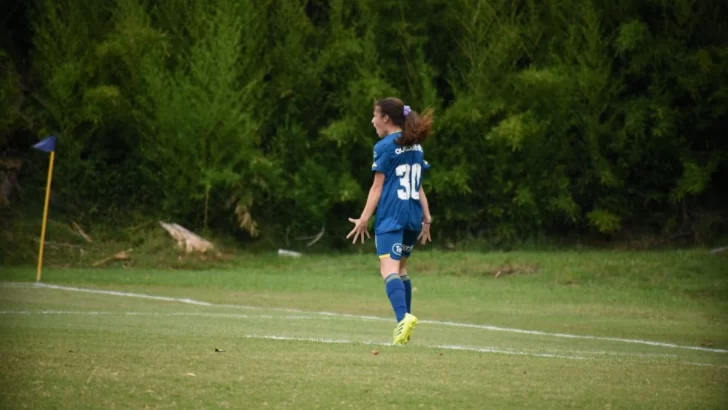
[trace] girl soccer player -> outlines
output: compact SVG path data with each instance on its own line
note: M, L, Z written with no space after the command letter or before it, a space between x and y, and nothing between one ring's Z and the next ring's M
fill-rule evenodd
M423 171L430 168L430 164L424 160L424 152L420 144L432 133L433 113L427 109L421 116L397 98L386 98L376 102L372 122L380 139L374 146L374 160L372 167L374 179L364 210L358 219L348 218L355 226L346 238L353 237L353 244L359 239L364 243L364 237L370 238L368 231L368 222L376 208L375 242L380 261L380 269L397 321L393 334L393 345L403 345L408 342L418 320L411 312L411 281L407 274L406 264L416 241L421 240L422 245L431 240L430 231L431 218L427 199L422 186Z

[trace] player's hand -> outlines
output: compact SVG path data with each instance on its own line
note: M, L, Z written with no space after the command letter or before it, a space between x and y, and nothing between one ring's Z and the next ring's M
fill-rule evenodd
M364 237L371 238L368 232L368 220L360 218L360 219L349 218L349 221L355 224L355 225L351 232L345 237L348 239L353 236L353 244L356 244L358 238L361 238L361 243L364 244Z
M422 227L420 234L419 234L417 239L419 240L422 245L425 245L427 241L432 241L431 237L430 228L431 224L423 224Z

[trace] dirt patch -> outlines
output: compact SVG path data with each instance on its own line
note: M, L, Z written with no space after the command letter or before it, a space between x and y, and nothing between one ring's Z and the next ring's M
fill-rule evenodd
M537 273L540 269L540 267L536 265L520 264L509 264L511 263L495 268L491 273L495 279L504 276L509 275L532 274Z

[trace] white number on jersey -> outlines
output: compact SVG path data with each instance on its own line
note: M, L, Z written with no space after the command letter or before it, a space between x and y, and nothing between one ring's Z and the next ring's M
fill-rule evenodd
M409 164L404 164L399 166L395 169L397 177L400 177L400 185L403 187L397 191L399 199L403 200L407 200L411 199L418 200L420 199L418 187L420 183L422 168L420 164L414 164L410 166Z

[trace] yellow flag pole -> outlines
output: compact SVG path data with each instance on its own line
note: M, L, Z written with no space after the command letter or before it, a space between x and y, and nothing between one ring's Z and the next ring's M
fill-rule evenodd
M37 282L41 282L42 267L43 263L44 247L46 233L46 229L48 214L51 189L51 185L53 170L55 155L55 151L51 151L50 156L50 163L48 173L46 193L45 200L44 213L42 225L42 230L41 234L38 264L37 271Z

